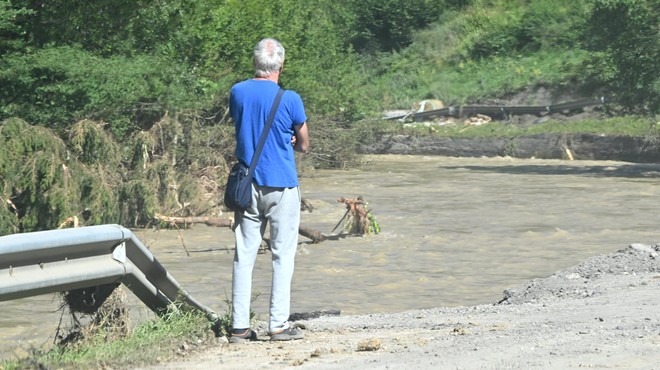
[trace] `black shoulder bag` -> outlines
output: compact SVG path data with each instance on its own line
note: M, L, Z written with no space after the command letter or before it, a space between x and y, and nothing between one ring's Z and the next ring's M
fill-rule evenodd
M250 206L252 197L251 196L253 174L262 151L283 94L285 89L280 88L276 96L258 143L250 164L249 169L239 162L234 165L231 170L228 179L225 189L224 200L225 206L230 210L242 212Z

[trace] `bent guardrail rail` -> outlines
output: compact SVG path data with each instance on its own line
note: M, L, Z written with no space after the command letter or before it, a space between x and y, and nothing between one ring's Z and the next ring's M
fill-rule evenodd
M146 305L157 314L167 309L174 301L179 300L205 313L211 321L218 318L214 312L191 297L157 260L153 255L131 231L119 225L101 225L77 228L45 231L0 236L0 301L10 300L32 296L122 282Z

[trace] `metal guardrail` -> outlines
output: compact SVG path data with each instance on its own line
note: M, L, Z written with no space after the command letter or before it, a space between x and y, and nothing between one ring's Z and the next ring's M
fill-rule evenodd
M479 114L483 114L492 117L498 117L507 118L512 115L527 114L549 114L575 110L584 108L588 106L605 105L605 97L595 99L585 99L577 101L544 106L493 106L477 105L455 106L439 109L420 112L413 112L403 115L383 118L387 120L403 120L410 119L417 121L439 117L461 117Z
M119 225L100 225L86 227L8 235L0 237L0 301L10 300L43 294L73 290L120 282L126 286L146 305L157 314L162 312L178 300L204 312L211 321L217 320L217 316L212 310L193 299L156 259L153 255L131 231Z

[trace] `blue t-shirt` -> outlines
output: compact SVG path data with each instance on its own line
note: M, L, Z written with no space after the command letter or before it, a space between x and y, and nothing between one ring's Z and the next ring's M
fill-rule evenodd
M291 139L294 134L294 127L304 124L307 120L302 100L298 94L288 89L283 95L268 136L254 173L254 182L260 186L279 187L297 187L298 183L293 146L291 144ZM236 149L236 158L248 167L250 163L274 100L279 88L277 84L269 80L257 80L251 79L235 84L230 91L230 115L235 123L237 144Z

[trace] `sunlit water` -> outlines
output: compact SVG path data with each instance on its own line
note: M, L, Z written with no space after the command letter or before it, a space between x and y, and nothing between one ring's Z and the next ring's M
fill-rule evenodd
M547 276L596 254L613 252L632 243L654 243L658 241L657 199L660 192L660 165L622 163L498 158L457 158L414 156L368 156L369 165L353 170L307 170L302 173L302 197L311 201L316 209L303 216L302 225L329 234L346 211L337 198L363 195L383 231L379 234L311 244L301 236L294 281L292 312L338 309L344 314L395 311L422 308L493 303L501 298L503 290L532 278ZM135 232L173 276L199 301L222 314L227 310L226 298L230 296L233 235L229 229L196 225L191 230L140 230ZM48 295L0 303L0 353L4 359L13 356L16 347L27 348L52 342L60 317L58 296ZM261 318L266 318L270 281L270 254L259 254L254 276L254 290L259 293L253 308ZM151 313L128 291L134 323L152 317Z

